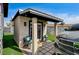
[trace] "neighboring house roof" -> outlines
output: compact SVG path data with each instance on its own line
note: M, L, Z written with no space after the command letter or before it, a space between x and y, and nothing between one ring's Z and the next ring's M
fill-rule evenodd
M8 13L8 3L3 3L3 7L4 13L4 17L7 17Z
M18 10L16 14L12 20L13 22L15 18L19 15L21 15L31 17L36 17L47 20L48 21L58 22L62 22L63 20L59 18L45 13L38 11L34 9L29 8L27 9L26 9L22 11L20 11Z

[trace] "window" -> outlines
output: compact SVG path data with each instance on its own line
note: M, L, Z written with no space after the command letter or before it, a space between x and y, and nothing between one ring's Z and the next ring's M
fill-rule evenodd
M24 22L24 26L26 26L26 22Z

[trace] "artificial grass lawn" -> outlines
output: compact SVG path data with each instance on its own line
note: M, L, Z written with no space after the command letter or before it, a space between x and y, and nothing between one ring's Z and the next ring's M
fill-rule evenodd
M48 40L54 42L55 42L56 38L57 37L53 34L48 34Z
M22 55L22 53L20 49L19 49L17 44L16 43L13 38L13 35L10 33L4 33L3 44L3 55Z
M79 42L75 42L74 45L75 48L79 48Z

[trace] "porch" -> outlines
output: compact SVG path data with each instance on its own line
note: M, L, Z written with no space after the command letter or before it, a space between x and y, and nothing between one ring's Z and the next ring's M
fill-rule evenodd
M47 39L43 37L45 36L46 38L47 32L47 21L55 22L54 23L54 33L56 37L57 35L57 23L62 22L62 19L49 15L45 13L43 13L39 11L32 9L27 9L25 10L20 12L18 11L12 20L13 22L15 19L14 25L15 23L15 27L13 28L17 29L15 31L15 42L16 40L18 44L20 49L27 52L31 52L29 53L34 55L38 54L38 52L41 46L42 48L44 46L45 47L47 45L48 47L48 45L47 43L45 46L46 40ZM28 44L28 46L26 45L24 43L24 36L28 36L28 40L26 37L25 39L30 41L32 43ZM38 27L38 23L40 20L43 24L39 26ZM24 22L24 26L22 25ZM50 50L49 48L47 51ZM16 17L17 20L15 20ZM31 22L32 23L29 22L30 20ZM29 42L25 43L27 44ZM51 48L53 48L52 45ZM27 22L26 20L27 18ZM29 23L31 24L28 24ZM17 30L19 31L16 31Z
M33 54L33 55L39 55L40 54L40 51L41 51L41 54L48 54L49 53L51 56L54 52L55 49L54 49L54 45L53 42L48 42L48 39L46 38L46 35L47 35L47 20L44 25L41 25L39 26L40 23L38 23L38 18L36 17L31 18L33 20L31 21L31 25L29 24L30 29L29 29L29 35L28 38L26 37L24 41L24 37L23 40L20 41L20 45L19 46L20 46L20 48L22 51L25 51L26 53L24 53L29 55ZM54 33L56 37L57 36L57 26L56 25L57 25L57 23L54 24L55 27L54 32L56 32ZM29 43L27 42L27 40L29 40ZM50 53L50 51L53 51ZM44 51L41 50L44 50ZM43 49L43 48L45 48ZM42 53L42 52L44 52ZM44 37L45 36L45 37ZM26 41L25 41L26 40ZM28 43L28 44L27 44Z

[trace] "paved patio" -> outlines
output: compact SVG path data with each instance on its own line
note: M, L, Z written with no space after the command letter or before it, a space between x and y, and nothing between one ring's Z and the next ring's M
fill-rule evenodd
M49 42L45 42L42 47L39 47L37 53L37 55L50 55L54 53L53 49L54 51L54 48L53 43Z
M64 52L60 50L58 48L54 47L54 42L47 41L47 42L43 43L43 46L42 46L38 48L37 55L55 55L54 53L57 53L58 55L68 55ZM24 51L23 52L25 55L32 55L32 52L30 50L27 50L28 52ZM26 50L26 49L25 50Z
M61 54L63 53L58 49L54 47L54 43L52 42L47 41L47 42L44 43L43 46L38 48L37 55L54 55L55 52Z

